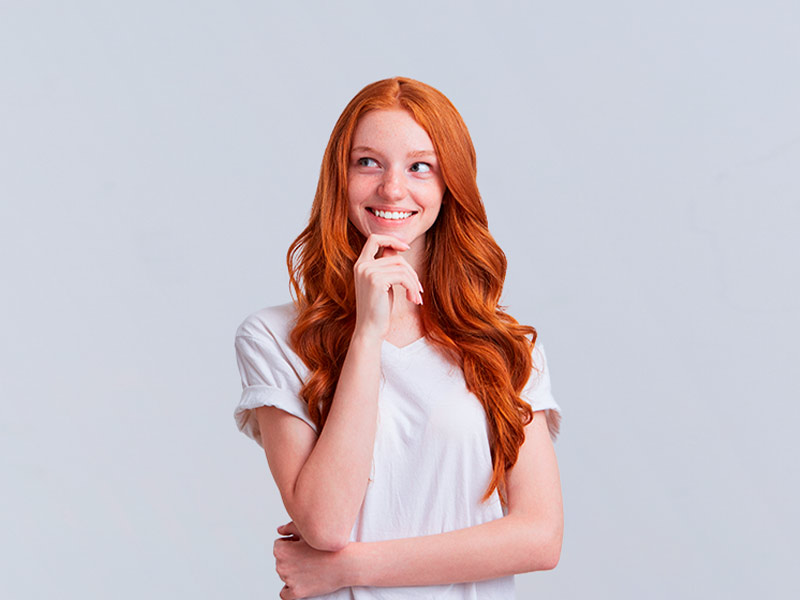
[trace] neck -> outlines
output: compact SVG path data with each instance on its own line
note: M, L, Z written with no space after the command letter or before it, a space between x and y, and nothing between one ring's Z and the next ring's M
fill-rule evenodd
M406 291L403 286L397 285L392 287L392 304L390 326L390 330L387 337L388 341L398 347L404 346L420 338L423 334L420 307L406 298Z
M425 259L425 239L421 238L413 243L410 249L402 254L404 258L414 270L420 279L421 281L426 273L427 265Z

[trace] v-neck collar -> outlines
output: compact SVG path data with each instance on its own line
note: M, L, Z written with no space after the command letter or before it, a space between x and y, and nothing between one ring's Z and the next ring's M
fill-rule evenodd
M426 346L427 340L426 336L422 336L414 341L402 347L399 347L385 340L383 342L382 348L390 354L399 355L404 355L415 351Z

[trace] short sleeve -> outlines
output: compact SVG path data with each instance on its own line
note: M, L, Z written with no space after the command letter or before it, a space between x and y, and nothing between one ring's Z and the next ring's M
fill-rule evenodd
M310 417L306 404L300 397L302 379L281 345L267 334L255 336L243 334L241 326L235 338L235 352L242 383L242 394L234 413L234 418L239 429L261 445L261 435L254 409L264 406L274 406L304 421L316 432L316 427Z
M533 367L530 377L521 394L521 399L529 403L534 411L545 410L551 439L555 441L560 431L561 419L561 409L552 395L549 366L543 345L537 341L532 352Z

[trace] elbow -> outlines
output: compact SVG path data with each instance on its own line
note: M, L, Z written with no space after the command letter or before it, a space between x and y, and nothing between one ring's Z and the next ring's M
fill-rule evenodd
M557 543L551 543L546 546L539 558L539 565L537 569L542 571L555 569L559 562L561 551L561 545L560 541Z
M302 537L307 544L313 548L322 551L333 552L337 552L345 548L350 542L349 535L341 531L337 531L329 525L323 524L315 524L307 527L305 533Z
M295 524L301 538L311 547L317 550L329 552L336 552L345 548L350 543L350 535L353 528L353 522L348 523L339 515L333 514L329 511L320 511L319 507L287 502L284 503Z
M545 545L543 554L542 555L542 565L540 570L550 570L555 569L559 562L562 548L563 533L560 528L551 535Z
M341 536L324 535L314 536L314 539L306 539L308 545L320 551L337 552L345 548L349 543L349 539Z
M531 559L528 565L528 571L543 571L555 569L559 562L562 548L563 530L559 527L542 536L532 536L532 539L536 540L534 546L528 554Z

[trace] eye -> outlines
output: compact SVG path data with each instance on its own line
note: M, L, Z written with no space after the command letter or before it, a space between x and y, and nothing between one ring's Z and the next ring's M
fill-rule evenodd
M368 157L362 157L357 159L356 164L360 166L368 167L372 167L377 166L377 162L373 159Z
M411 165L410 169L412 172L423 173L429 172L432 170L430 164L422 162L416 162Z

